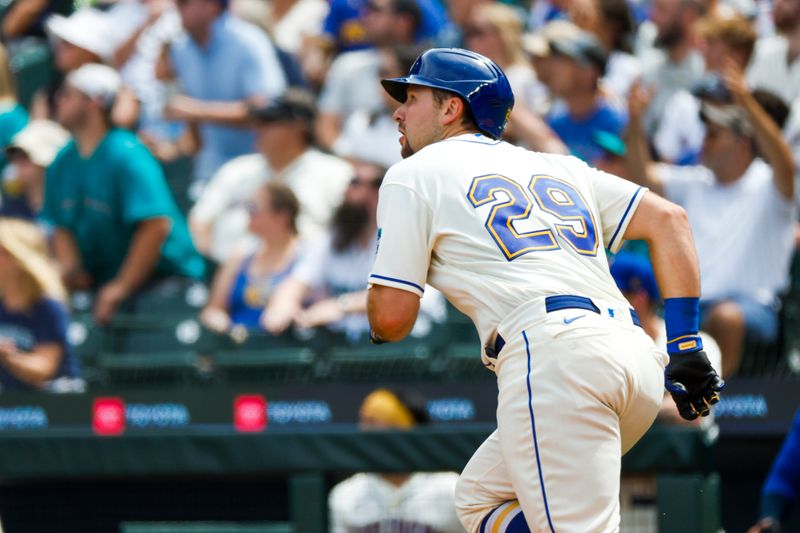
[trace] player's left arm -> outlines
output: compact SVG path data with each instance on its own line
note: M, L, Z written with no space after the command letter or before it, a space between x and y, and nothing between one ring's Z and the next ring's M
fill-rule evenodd
M703 345L699 335L699 307L700 285L699 265L687 215L682 208L650 192L645 192L624 233L625 238L646 240L650 249L650 253L660 291L664 298L665 319L667 330L667 351L671 359L665 371L665 385L675 401L681 416L689 421L709 414L711 406L719 400L718 392L724 387L724 383L714 370L703 350Z
M387 342L400 341L411 331L418 314L426 280L430 257L429 238L432 210L418 193L407 186L391 182L389 174L381 189L378 210L379 239L375 263L369 278L369 288L367 302L367 311L373 340Z

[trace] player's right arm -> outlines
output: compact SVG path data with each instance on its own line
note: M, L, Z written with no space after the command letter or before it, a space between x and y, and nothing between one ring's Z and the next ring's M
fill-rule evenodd
M644 194L624 234L625 239L644 239L648 244L660 292L664 298L665 320L667 328L667 351L670 357L670 362L665 371L665 384L675 401L681 416L689 421L710 413L710 406L719 400L718 392L725 386L712 367L702 348L702 341L699 336L699 311L700 279L698 262L687 214L682 208L650 192Z

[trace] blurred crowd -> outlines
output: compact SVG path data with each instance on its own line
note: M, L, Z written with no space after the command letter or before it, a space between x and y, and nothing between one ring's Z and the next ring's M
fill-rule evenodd
M198 319L205 327L219 333L261 330L277 335L292 328L328 327L356 341L367 332L365 282L375 254L377 193L386 169L400 159L393 100L382 91L378 79L406 74L421 50L434 46L461 46L489 56L507 72L517 99L505 137L532 150L572 154L601 169L644 185L685 207L692 225L702 273L702 325L723 376L736 374L745 340L774 343L780 332L780 303L790 283L790 266L797 240L796 153L800 153L800 0L535 0L532 4L483 0L126 0L74 5L52 0L12 0L0 16L0 132L2 179L0 222L0 379L3 388L49 388L80 373L66 338L68 315L66 293L92 291L94 319L100 327L162 284L208 283L210 296ZM627 243L614 276L641 316L652 316L647 332L663 343L658 296L644 243ZM26 72L33 50L42 50L52 71L35 84ZM164 171L189 160L186 190L175 191ZM440 321L445 306L436 291L425 291L424 316Z

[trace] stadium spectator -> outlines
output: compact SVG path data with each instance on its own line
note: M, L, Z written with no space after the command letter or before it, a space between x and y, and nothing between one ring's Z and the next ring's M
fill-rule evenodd
M46 390L57 391L80 390L82 386L78 364L70 348L67 338L68 315L64 302L66 294L57 272L49 261L46 239L36 226L21 220L0 218L0 390Z
M781 97L788 103L794 102L800 95L800 2L796 0L775 0L773 4L773 18L778 35L764 37L758 40L747 74L749 85L755 89L765 89Z
M611 273L618 287L635 311L643 329L654 340L656 347L665 352L667 341L665 321L658 314L660 298L652 265L646 256L629 252L621 252L615 256L610 268ZM721 355L718 345L710 335L702 331L700 333L703 343L703 348L713 367L721 377ZM665 391L662 407L659 413L659 419L673 423L687 423L678 413L675 403L670 394ZM712 421L711 417L704 417L688 423L707 426Z
M201 322L210 329L219 333L230 332L234 326L242 326L249 330L260 329L261 315L268 304L276 286L286 278L297 260L299 249L296 222L300 207L296 197L289 187L273 180L263 185L255 192L248 205L250 232L259 238L261 244L254 252L238 253L231 256L216 274L213 282L209 301L200 316Z
M655 49L647 49L640 54L644 68L643 78L648 87L654 91L645 119L645 130L651 137L657 129L667 109L667 103L672 95L680 89L690 89L703 75L703 58L695 48L694 27L695 22L706 14L707 10L706 0L653 0L650 9L650 19L657 31L654 42Z
M323 23L330 10L329 4L324 0L273 0L267 4L268 13L267 15L276 45L285 51L296 56L300 54L310 39L322 33Z
M371 162L387 168L401 160L398 142L399 134L393 115L399 103L388 95L385 91L381 91L384 106L379 110L372 111L364 109L355 110L346 121L341 133L332 147L334 153L346 159ZM380 49L379 78L401 77L406 75L416 59L425 49L417 46L401 45Z
M5 152L14 169L13 177L4 183L0 216L26 219L35 222L42 210L44 198L45 172L60 150L70 139L69 133L56 123L44 120L34 120L13 137Z
M121 302L148 284L170 276L203 277L204 263L193 247L186 225L171 196L159 164L133 134L110 126L109 114L121 82L118 73L109 67L90 63L70 73L58 93L57 112L60 123L75 137L59 154L48 169L46 176L43 218L55 226L53 241L54 252L69 289L98 289L93 313L98 323L107 323Z
M781 525L787 518L800 493L800 410L797 410L792 425L777 456L774 460L769 474L763 485L761 497L759 521L749 529L746 533L775 533L781 531Z
M114 29L103 12L92 8L85 8L77 11L67 17L57 14L47 18L46 27L49 33L55 41L55 55L54 59L56 68L63 73L69 72L89 63L103 63L111 59L114 51L113 46L113 40Z
M533 149L548 152L567 153L566 149L558 137L544 122L539 114L546 109L548 97L548 89L537 79L535 71L527 60L523 49L522 32L522 22L518 13L512 7L497 3L477 5L472 11L464 29L465 47L482 54L493 60L501 67L508 77L515 95L515 104L510 116L506 136L519 140Z
M445 472L441 473L395 473L389 474L359 473L343 481L334 487L329 495L330 529L331 533L345 533L353 531L435 531L439 533L452 533L464 531L455 513L454 497L455 485L458 477L456 473ZM424 399L413 393L377 389L370 393L362 402L359 413L359 425L362 430L406 430L429 422Z
M315 109L312 95L300 90L290 89L284 95L268 105L255 108L250 112L255 124L258 153L239 157L224 165L215 175L191 211L189 217L193 237L199 251L218 260L226 260L247 234L247 217L243 205L262 184L270 180L282 182L291 188L299 200L301 207L297 223L302 240L312 240L326 231L332 215L341 200L353 171L351 166L341 159L321 152L312 146Z
M696 28L705 64L705 75L690 90L680 89L670 98L667 107L671 112L665 114L653 138L653 144L661 160L678 164L689 164L697 162L704 135L704 129L699 117L700 103L701 99L719 103L731 103L731 96L725 87L721 77L725 62L732 59L742 71L746 68L752 54L756 38L756 33L750 22L740 17L727 17L711 16L698 21Z
M735 374L740 362L742 342L746 331L751 339L769 342L775 339L778 331L777 298L788 282L789 264L794 246L794 165L790 149L782 139L779 126L767 111L771 111L779 123L786 119L787 108L773 95L748 92L742 73L730 60L723 73L726 86L733 96L734 105L702 104L701 115L707 126L701 157L702 165L682 167L650 164L646 137L641 126L641 113L644 104L640 87L633 90L630 101L629 161L632 166L629 176L685 208L694 234L700 266L703 291L701 299L701 327L717 340L723 355L722 374L729 376Z
M170 84L156 78L156 66L163 47L182 33L180 16L174 3L168 0L146 0L141 3L146 15L132 34L119 45L114 52L113 63L119 70L125 85L129 87L140 103L139 113L137 119L137 132L158 158L166 160L176 159L177 155L174 144L180 137L184 130L180 123L166 120L163 115L164 106L169 96ZM137 4L137 2L125 2L120 5Z
M253 151L254 134L247 126L249 104L263 105L282 93L286 86L285 77L275 48L267 35L261 29L227 14L227 0L181 0L177 5L185 32L173 41L169 49L169 66L161 68L161 78L165 76L163 70L174 72L183 94L173 96L166 105L165 118L185 121L198 127L200 148L195 158L194 177L201 183L207 182L221 165L233 158Z
M327 73L318 103L320 112L316 124L317 140L323 148L330 149L338 137L345 122L354 111L363 110L370 112L379 111L384 106L379 81L380 55L378 49L404 44L411 45L415 43L415 36L421 22L421 12L415 0L369 0L365 7L364 26L367 37L376 47L343 53L335 59Z
M334 213L329 234L309 244L287 280L278 287L265 314L264 328L274 334L280 334L293 324L304 328L327 326L334 331L342 333L352 340L357 340L366 334L369 329L366 313L366 287L364 283L372 267L376 245L376 214L379 189L385 170L374 165L358 164L343 200ZM316 295L313 303L304 309L303 303Z
M621 135L625 128L627 120L625 112L613 106L602 93L599 86L599 81L605 71L607 56L606 52L594 35L588 32L582 31L570 36L562 36L550 41L550 54L548 67L550 71L549 86L554 95L563 100L563 105L552 110L547 118L547 123L566 145L570 153L593 165L602 154L591 137L598 131Z
M43 0L13 0L8 3L8 6L0 16L0 33L3 37L3 42L11 48L28 38L33 38L37 40L46 36L44 24L52 7L51 2Z
M611 97L621 102L626 102L628 93L633 82L641 76L643 68L640 59L633 55L632 42L634 37L635 27L630 7L626 0L599 0L599 22L596 28L597 35L604 48L609 52L605 74L601 82L603 89L608 92Z
M14 136L27 124L29 119L27 111L17 102L14 79L10 67L8 55L5 47L0 43L0 148L6 147ZM4 154L0 154L0 173L5 168L7 161Z

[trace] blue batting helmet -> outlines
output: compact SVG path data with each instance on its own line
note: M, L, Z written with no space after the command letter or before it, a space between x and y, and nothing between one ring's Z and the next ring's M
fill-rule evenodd
M467 50L455 48L435 48L427 51L420 55L413 65L408 76L400 78L386 79L381 81L384 88L393 98L400 102L406 102L408 85L419 85L443 90L457 94L465 100L478 128L491 137L496 139L501 137L514 103L514 97L508 79L502 70L491 60L477 53Z

